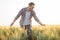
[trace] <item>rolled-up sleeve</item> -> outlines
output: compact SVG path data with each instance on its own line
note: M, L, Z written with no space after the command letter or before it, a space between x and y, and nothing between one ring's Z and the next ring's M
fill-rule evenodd
M35 11L33 11L33 16L36 22L37 20L38 24L40 21L37 17Z
M16 17L15 16L16 21L20 16L24 9L21 9L18 13Z

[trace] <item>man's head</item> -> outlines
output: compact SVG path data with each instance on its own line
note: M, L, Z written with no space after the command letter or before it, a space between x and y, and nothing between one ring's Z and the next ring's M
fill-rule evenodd
M33 2L30 2L28 6L29 10L33 10L33 9L35 5Z

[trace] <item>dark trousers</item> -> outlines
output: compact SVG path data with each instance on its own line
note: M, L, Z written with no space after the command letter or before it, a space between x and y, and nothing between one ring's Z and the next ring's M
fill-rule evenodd
M27 31L28 39L28 40L32 40L32 34L31 25L30 24L28 25L23 25L25 26L21 25L22 29L24 26Z

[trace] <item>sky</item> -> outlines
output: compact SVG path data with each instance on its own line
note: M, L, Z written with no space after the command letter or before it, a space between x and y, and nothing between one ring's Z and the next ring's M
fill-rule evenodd
M9 26L11 24L15 17L22 8L27 7L30 2L34 2L35 4L35 6L34 11L35 11L37 16L42 23L48 25L58 25L56 24L60 25L60 1L58 0L0 0L0 25L4 26L2 25L7 26ZM32 20L32 25L39 25L34 19L33 17ZM19 23L20 17L19 20L18 18L14 24L15 25L19 25Z

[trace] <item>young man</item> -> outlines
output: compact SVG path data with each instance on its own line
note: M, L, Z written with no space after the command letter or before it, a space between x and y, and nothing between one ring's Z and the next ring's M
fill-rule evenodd
M43 26L46 26L40 22L36 15L36 14L33 9L35 5L33 2L30 2L28 6L29 7L23 8L21 9L13 21L10 26L12 26L17 19L21 16L20 24L23 29L24 26L26 30L27 29L28 40L32 40L32 39L31 32L32 34L31 25L31 18L34 17L34 18L37 22Z

